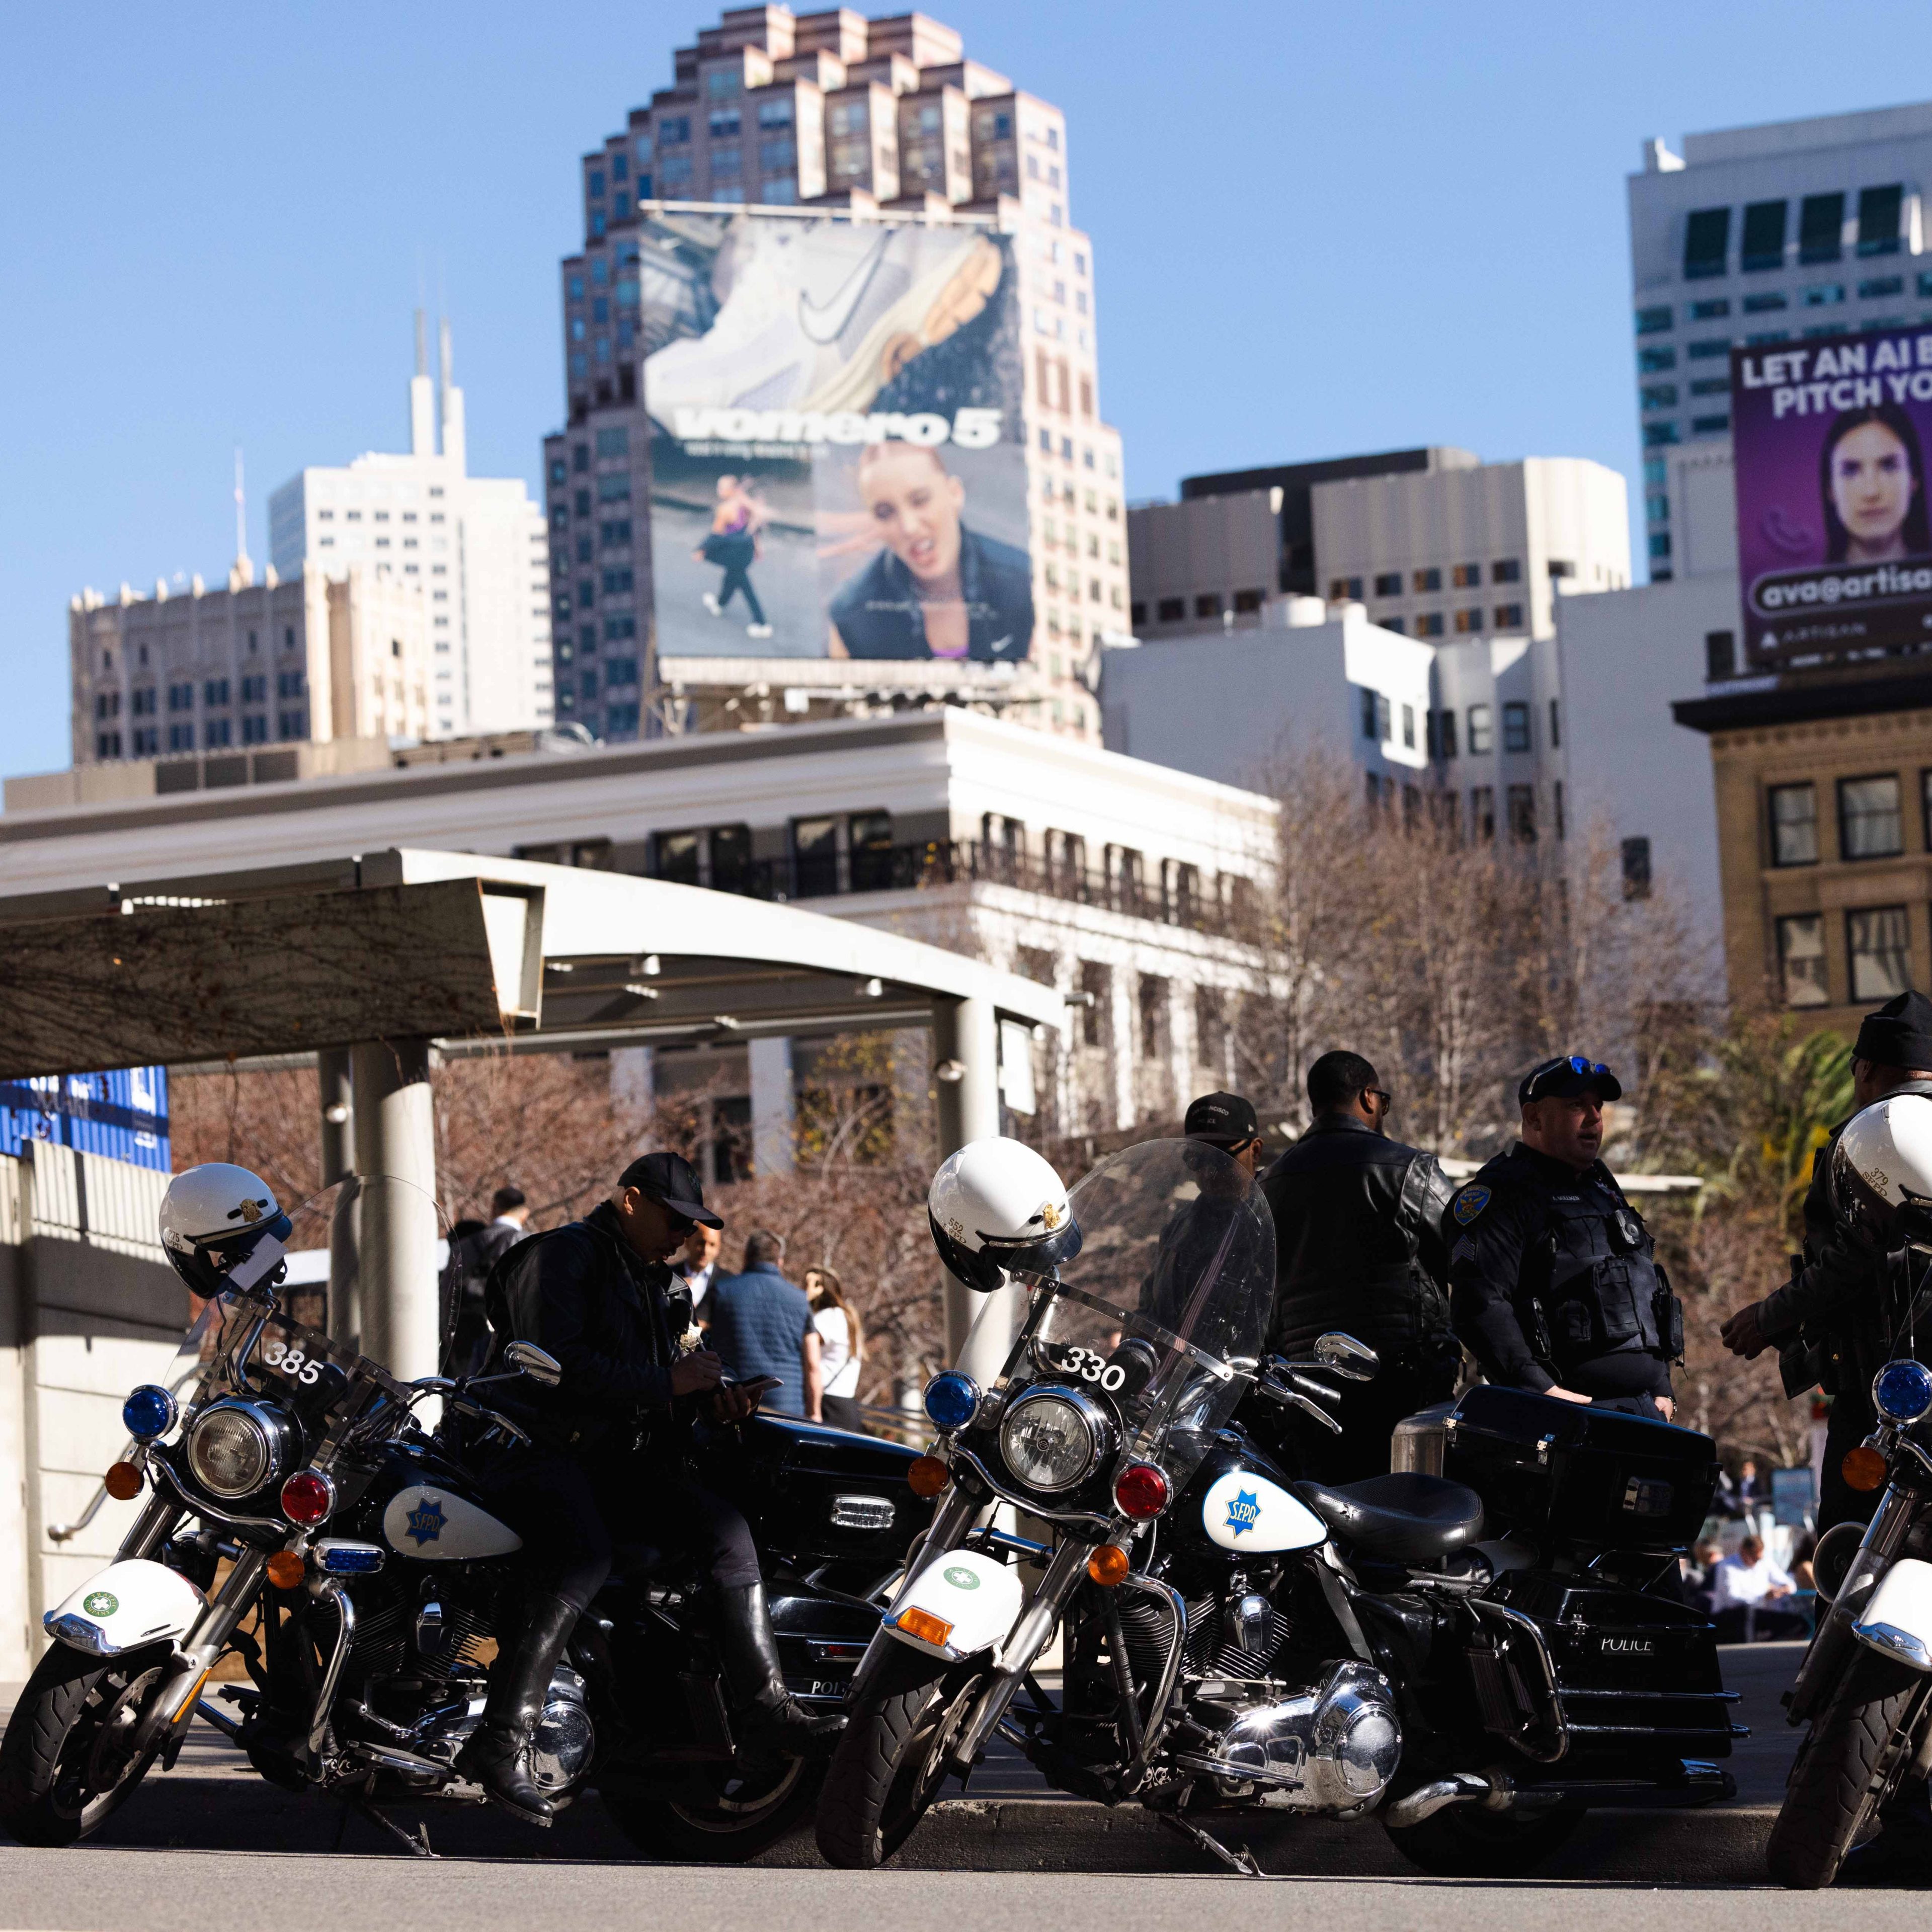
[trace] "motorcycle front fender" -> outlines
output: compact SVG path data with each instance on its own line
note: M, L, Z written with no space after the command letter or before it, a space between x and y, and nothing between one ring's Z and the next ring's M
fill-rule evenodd
M882 1628L902 1643L952 1664L990 1650L1005 1640L1019 1614L1024 1593L1018 1571L989 1556L969 1549L942 1552L924 1564L897 1598Z
M207 1606L204 1594L188 1580L161 1563L147 1558L130 1558L112 1563L44 1616L44 1627L52 1638L87 1654L107 1658L158 1642L176 1642L194 1628Z
M1910 1557L1895 1560L1878 1583L1852 1628L1852 1634L1862 1644L1922 1672L1932 1672L1932 1564Z

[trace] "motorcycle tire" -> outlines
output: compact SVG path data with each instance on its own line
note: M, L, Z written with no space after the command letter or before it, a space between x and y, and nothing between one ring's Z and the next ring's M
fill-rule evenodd
M96 1659L57 1642L40 1658L20 1694L0 1744L0 1828L23 1845L47 1849L70 1846L90 1835L135 1790L164 1740L157 1738L136 1762L116 1754L115 1734L133 1729L170 1654L167 1645L154 1646L109 1660Z
M1416 1825L1404 1828L1384 1827L1390 1843L1406 1857L1426 1872L1440 1876L1502 1878L1527 1874L1556 1853L1573 1834L1586 1815L1582 1810L1556 1810L1532 1818L1500 1814L1465 1805L1449 1807Z
M936 1798L944 1779L944 1753L983 1680L980 1670L955 1666L896 1643L870 1688L849 1710L847 1726L830 1764L818 1807L816 1836L820 1853L836 1868L874 1869L896 1854Z
M1773 1880L1790 1889L1815 1889L1828 1886L1886 1795L1898 1768L1891 1748L1925 1680L1921 1674L1861 1646L1828 1702L1814 1718L1790 1772L1785 1798L1766 1845L1767 1868Z
M688 1795L672 1798L608 1788L600 1792L606 1810L623 1834L640 1851L652 1857L690 1863L741 1863L755 1857L799 1828L811 1814L818 1801L825 1769L822 1765L797 1760L772 1760L768 1774L754 1772L740 1780L731 1767L721 1766L714 1777L700 1774Z

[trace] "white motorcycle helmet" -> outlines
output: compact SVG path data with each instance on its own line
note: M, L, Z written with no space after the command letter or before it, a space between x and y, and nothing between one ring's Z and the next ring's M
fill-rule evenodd
M944 1160L928 1189L928 1218L932 1238L945 1266L957 1278L976 1291L990 1293L1004 1286L1007 1274L1040 1274L1078 1253L1082 1238L1059 1175L1036 1150L1010 1138L991 1138L970 1143Z
M1856 1237L1874 1251L1888 1253L1910 1246L1932 1252L1932 1096L1900 1094L1888 1096L1861 1111L1844 1128L1834 1145L1830 1180L1834 1204Z
M276 1261L292 1228L270 1186L248 1169L229 1163L210 1162L185 1170L173 1177L163 1199L159 1216L161 1243L175 1270L196 1294L209 1299L237 1284L231 1279L238 1265L266 1240L277 1243Z

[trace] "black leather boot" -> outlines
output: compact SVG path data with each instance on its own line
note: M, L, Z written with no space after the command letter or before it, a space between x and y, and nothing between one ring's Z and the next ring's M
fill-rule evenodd
M506 1658L500 1653L491 1668L484 1720L455 1760L457 1771L481 1784L491 1800L531 1823L546 1828L552 1822L553 1806L530 1773L526 1755L530 1738L542 1714L553 1674L579 1615L575 1607L560 1597L545 1595L534 1598L514 1651Z
M772 1750L796 1758L830 1754L845 1724L843 1715L814 1718L794 1700L786 1686L762 1582L719 1588L716 1592L719 1608L719 1649L739 1740L747 1748Z

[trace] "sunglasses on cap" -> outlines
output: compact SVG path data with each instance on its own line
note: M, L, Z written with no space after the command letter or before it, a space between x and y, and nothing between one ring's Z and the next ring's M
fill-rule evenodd
M1539 1097L1539 1088L1562 1074L1612 1079L1616 1078L1607 1065L1575 1054L1552 1059L1534 1069L1525 1083L1521 1098L1526 1102Z

